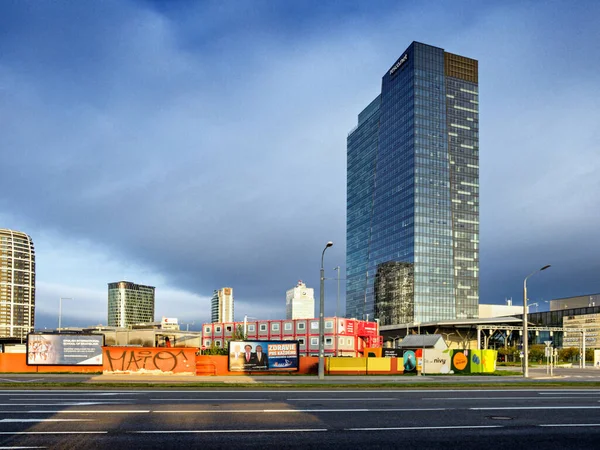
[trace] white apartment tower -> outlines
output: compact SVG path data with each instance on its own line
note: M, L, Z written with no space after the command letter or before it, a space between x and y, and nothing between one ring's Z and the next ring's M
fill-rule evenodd
M286 292L286 320L295 319L312 319L315 317L314 308L314 289L306 287L306 284L299 280L296 286Z
M25 339L28 333L34 331L35 295L35 254L33 242L27 234L9 229L0 229L0 338L8 337Z
M233 289L230 287L225 287L213 292L213 296L211 300L211 323L220 322L234 322L234 304Z

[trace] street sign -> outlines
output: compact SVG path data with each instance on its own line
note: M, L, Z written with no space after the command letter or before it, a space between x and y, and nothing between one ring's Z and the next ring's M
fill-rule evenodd
M546 347L550 347L552 345L552 341L544 341L544 342L546 346Z
M549 358L552 357L553 349L550 347L546 347L545 350L545 357Z

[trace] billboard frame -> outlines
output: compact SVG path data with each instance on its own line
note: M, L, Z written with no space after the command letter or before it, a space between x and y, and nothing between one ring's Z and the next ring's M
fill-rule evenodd
M103 363L103 348L105 345L105 337L103 334L83 333L63 333L51 332L47 333L43 332L35 332L33 333L28 333L26 344L26 364L29 366L98 366L102 367ZM64 361L64 352L56 358L56 362L51 362L47 363L43 361L34 361L30 362L30 347L33 340L32 336L38 336L42 337L47 336L57 337L55 339L60 340L61 347L64 349L62 341L66 338L83 338L83 339L92 337L100 339L99 352L89 356L88 359L98 356L100 357L100 362L96 363L88 363L84 364L78 363L57 362L63 359Z
M232 340L228 341L227 350L228 365L227 366L229 372L242 373L265 372L263 373L280 373L299 372L300 368L300 345L298 340L282 340L279 339L275 340ZM238 344L242 346L248 345L252 346L252 351L259 345L266 347L270 344L275 345L280 344L287 345L291 344L295 345L295 353L292 357L297 361L295 367L285 368L280 368L278 369L270 366L271 355L267 352L265 353L269 367L265 368L259 367L249 369L249 370L232 368L232 344Z

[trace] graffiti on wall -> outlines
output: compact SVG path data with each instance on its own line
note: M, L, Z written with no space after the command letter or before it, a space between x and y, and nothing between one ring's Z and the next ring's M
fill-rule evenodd
M192 348L190 356L185 353L190 353L190 349L164 349L159 350L151 349L134 349L112 348L105 348L104 355L104 370L114 372L120 371L125 372L151 371L170 372L189 372L194 370L194 352Z

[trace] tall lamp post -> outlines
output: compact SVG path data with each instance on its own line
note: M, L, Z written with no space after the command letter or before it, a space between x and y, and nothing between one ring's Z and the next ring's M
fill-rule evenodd
M336 317L339 317L339 312L340 292L340 266L337 266L333 269L337 271L337 289L336 308Z
M527 293L527 280L532 276L537 273L547 269L552 265L546 265L541 268L531 273L524 279L523 292L523 304L524 308L523 315L523 348L524 358L523 377L527 378L529 374L528 371L528 316Z
M324 279L325 281L324 272L324 254L327 249L333 245L333 241L328 241L322 253L320 272L320 298L319 321L319 354L318 379L324 379Z
M59 302L59 307L58 326L58 331L62 330L61 329L62 315L62 300L73 300L73 298L70 298L60 297Z

